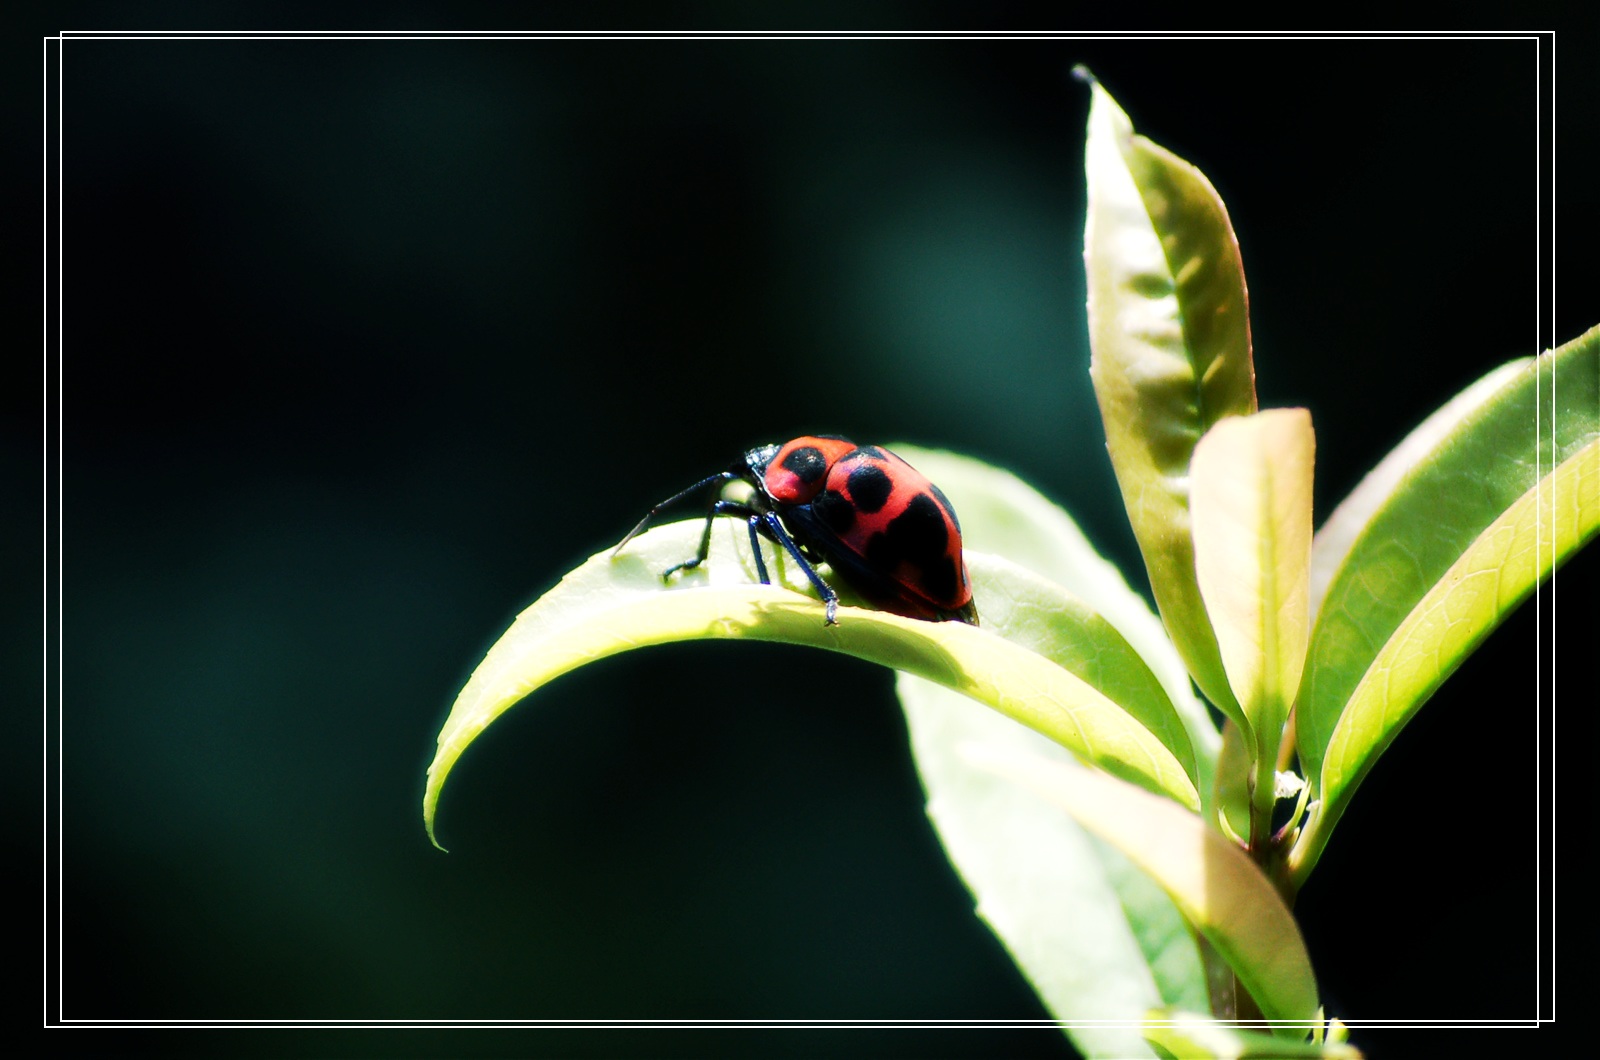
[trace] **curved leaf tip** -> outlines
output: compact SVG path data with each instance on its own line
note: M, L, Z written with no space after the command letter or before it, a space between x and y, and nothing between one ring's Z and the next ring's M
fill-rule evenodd
M496 718L544 684L577 667L637 647L694 639L747 639L805 645L846 653L931 680L968 696L1040 732L1095 765L1192 808L1199 804L1191 773L1162 741L1091 684L1041 655L990 631L956 622L932 623L855 607L840 607L837 626L824 626L822 604L805 592L804 578L778 556L767 561L780 585L755 584L743 525L729 519L713 537L710 558L701 567L663 583L658 573L695 550L702 523L694 520L657 527L633 541L615 560L609 550L593 556L517 617L484 658L458 696L440 735L423 797L424 820L433 839L440 791L460 755ZM1037 579L1002 561L971 551L966 555L981 608L984 598L1025 600L1040 591Z
M1232 693L1196 581L1190 525L1190 461L1196 443L1209 428L1227 418L1257 411L1244 271L1237 241L1220 196L1198 169L1133 131L1129 118L1102 86L1093 86L1085 158L1088 193L1084 246L1091 353L1090 373L1105 430L1108 451L1164 624L1195 680L1210 700L1241 725L1246 723Z

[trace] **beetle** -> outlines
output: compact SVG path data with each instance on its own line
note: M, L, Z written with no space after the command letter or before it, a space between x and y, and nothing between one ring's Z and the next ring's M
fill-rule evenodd
M697 555L662 572L663 579L698 566L708 557L713 523L718 516L745 518L760 583L771 584L758 540L763 537L785 549L825 602L825 625L837 625L838 594L814 568L823 561L859 595L884 610L920 620L978 623L956 512L939 488L899 456L879 446L862 446L837 435L814 435L748 449L723 472L709 476L653 507L612 551L613 558L666 508L714 484L719 487L707 513ZM753 487L748 501L725 500L721 487L740 480Z

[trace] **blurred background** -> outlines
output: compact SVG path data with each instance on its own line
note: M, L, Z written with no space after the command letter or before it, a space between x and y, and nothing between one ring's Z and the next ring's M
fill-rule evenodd
M1262 406L1309 406L1318 432L1318 518L1423 415L1490 368L1600 322L1591 256L1597 206L1572 177L1558 183L1555 319L1549 317L1540 79L1531 42L1475 40L68 41L64 51L60 813L63 1012L79 1019L1044 1019L1047 1015L982 922L927 823L889 673L842 657L778 646L706 644L642 650L568 675L501 719L454 771L438 823L448 856L428 846L419 812L424 770L453 695L512 616L588 555L612 546L650 505L757 444L815 431L952 448L1012 469L1061 503L1142 590L1145 580L1115 489L1087 376L1082 255L1084 90L1067 72L1089 64L1144 133L1203 168L1226 200L1244 250ZM1425 709L1363 788L1299 905L1330 1012L1353 1020L1532 1018L1545 908L1541 905L1539 706L1592 676L1594 555L1501 630ZM1070 1056L1053 1030L705 1035L694 1053ZM3 458L20 486L3 501L14 552L38 556L38 388L12 393ZM1556 78L1558 172L1594 172L1594 67L1570 59ZM449 1037L450 1054L674 1052L681 1040L547 1034ZM37 629L8 645L19 706L41 701ZM36 812L41 780L31 721L6 794ZM405 1051L399 1036L367 1033L305 1047L349 1056ZM527 17L466 18L413 8L402 25L526 25ZM37 80L10 120L24 146L39 143ZM36 600L38 567L12 569L14 599ZM227 1048L283 1053L290 1039L258 1035ZM1540 644L1568 660L1552 687ZM124 14L43 28L127 25ZM196 25L271 25L245 13ZM1356 1035L1377 1056L1394 1031Z

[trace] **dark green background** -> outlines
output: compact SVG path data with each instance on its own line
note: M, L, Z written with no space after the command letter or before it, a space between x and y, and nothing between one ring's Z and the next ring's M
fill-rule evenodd
M586 555L612 545L649 505L754 445L817 430L951 447L1013 469L1062 503L1142 587L1088 387L1081 259L1083 90L1066 72L1087 62L1149 135L1205 169L1231 207L1249 278L1261 404L1309 406L1319 435L1317 509L1323 514L1423 414L1494 365L1600 321L1592 263L1595 76L1571 56L1557 86L1557 317L1548 320L1537 73L1532 43L1477 41L69 41L65 47L64 369L61 375L61 1012L73 1019L1042 1019L1046 1015L981 922L925 820L889 673L821 653L728 643L647 650L567 676L500 721L455 771L439 822L449 856L427 846L419 811L423 772L453 693L514 614ZM1361 792L1300 903L1329 1009L1350 1019L1531 1018L1535 999L1538 644L1567 652L1557 702L1591 669L1593 557L1561 573L1556 611L1527 608L1423 712ZM200 1052L956 1055L1065 1055L1054 1031L668 1035L459 1034L423 1045L397 1033L185 1039ZM37 555L38 387L22 389L4 455L20 483L6 521ZM39 701L38 633L10 645L25 718ZM11 803L38 808L37 728L20 739ZM1357 1034L1375 1055L1400 1055L1416 1037ZM37 143L37 77L32 111L11 121ZM36 598L38 572L16 576L15 597ZM404 26L475 24L416 12ZM182 24L261 25L237 16Z

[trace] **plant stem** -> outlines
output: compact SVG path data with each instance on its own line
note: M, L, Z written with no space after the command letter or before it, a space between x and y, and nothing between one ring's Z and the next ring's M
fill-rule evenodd
M1222 1021L1231 1021L1237 1018L1237 1000L1241 994L1248 996L1242 989L1227 962L1203 934L1195 931L1194 935L1206 977L1212 1017Z

